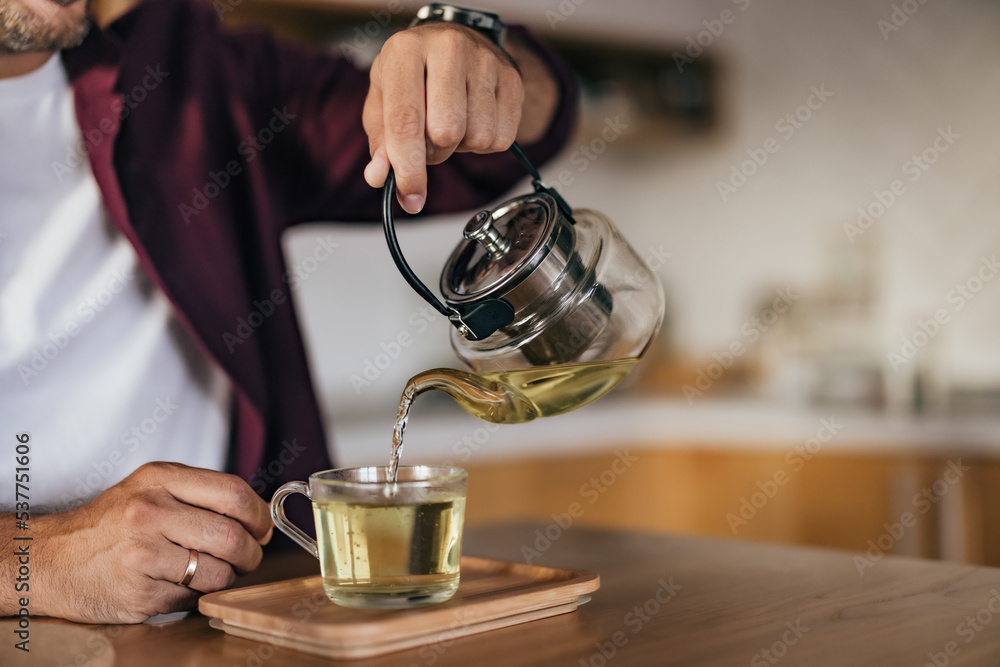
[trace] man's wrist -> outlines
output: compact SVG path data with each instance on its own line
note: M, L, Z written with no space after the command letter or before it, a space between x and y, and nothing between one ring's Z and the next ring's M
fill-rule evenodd
M50 555L45 553L51 524L62 515L32 515L30 540L17 540L16 536L26 536L15 530L15 513L0 513L0 582L0 616L16 616L22 607L21 600L26 598L31 616L48 616L53 614L45 597L45 572L51 570L46 562ZM23 574L22 565L28 566L27 574ZM22 555L27 559L27 563L22 562Z
M518 132L517 141L522 144L529 145L543 138L554 120L561 96L559 81L543 57L526 41L517 32L512 30L509 35L506 51L515 62L520 72L525 94L521 122Z

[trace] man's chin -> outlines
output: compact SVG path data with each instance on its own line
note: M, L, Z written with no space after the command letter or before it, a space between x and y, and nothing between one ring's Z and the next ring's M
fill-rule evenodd
M91 28L88 11L90 0L0 0L0 53L16 53L59 50L79 45Z

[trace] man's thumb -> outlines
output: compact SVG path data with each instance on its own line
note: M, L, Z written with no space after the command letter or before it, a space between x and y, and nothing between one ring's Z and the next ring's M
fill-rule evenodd
M384 186L390 165L384 146L380 146L373 154L371 160L364 170L365 181L373 188L378 188Z

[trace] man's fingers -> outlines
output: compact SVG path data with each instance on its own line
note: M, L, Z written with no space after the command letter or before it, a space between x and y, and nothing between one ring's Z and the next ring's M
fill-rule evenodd
M235 572L229 564L216 558L209 553L199 552L197 566L193 579L186 585L189 589L206 593L227 589L235 580ZM185 574L190 557L190 550L171 545L169 552L169 558L164 558L164 576L160 577L166 581L178 584Z
M465 54L467 47L467 36L457 31L441 32L440 46L428 53L426 69L426 103L427 111L426 124L427 164L440 164L454 152L465 136L467 119L467 74Z
M219 514L173 501L166 508L160 526L160 532L164 538L182 547L207 553L243 572L251 571L259 565L262 557L262 550L258 541L239 523L233 519Z
M400 56L390 59L393 68L382 67L379 73L382 86L382 102L384 117L384 138L386 154L394 170L400 203L407 212L416 213L422 209L426 196L426 172L425 105L423 44L420 39L403 32L389 39L396 40L392 50Z
M198 565L193 578L186 587L204 593L208 593L229 588L235 582L236 574L231 565L206 553L199 553L198 560ZM183 564L182 575L186 571L187 559ZM173 581L177 583L180 579Z
M417 107L396 105L387 109L386 155L394 170L399 201L404 210L411 214L418 213L423 207L426 196L426 147L422 130L423 114ZM421 129L419 137L414 137L414 132L409 128L416 127L419 122Z
M374 188L380 188L384 186L390 166L384 147L379 147L374 153L371 160L364 170L364 176L368 184Z
M243 525L254 539L262 539L272 527L268 504L259 497L244 480L234 475L172 463L156 462L142 466L136 473L138 483L148 486L160 485L180 502L230 517Z
M186 573L190 556L190 550L164 540L162 544L152 547L151 551L155 551L156 557L146 558L142 572L152 579L178 585ZM231 586L235 579L235 573L230 565L205 552L199 552L196 570L193 579L187 584L187 588L204 593L222 590ZM187 597L182 588L170 591L172 597Z
M363 124L368 135L371 160L365 169L365 179L372 187L382 187L390 167L394 170L399 202L407 212L416 213L423 209L427 186L427 164L440 164L458 150L483 153L506 150L514 140L520 123L524 89L517 69L481 36L466 28L435 25L420 27L398 33L388 40L372 67L370 91L363 112Z
M362 114L363 126L368 136L371 160L364 170L365 181L372 187L377 188L384 186L390 166L384 148L384 114L380 84L377 80L377 76L373 76ZM373 75L377 65L373 66Z
M496 152L508 150L515 140L521 119L524 94L524 89L520 75L512 68L505 68L501 70L497 93L497 130L491 150Z
M471 74L468 84L468 119L465 136L457 150L471 152L487 152L493 144L497 133L497 70L492 67L484 67Z
M150 605L143 615L150 617L156 615L196 609L202 592L189 587L182 587L171 581L155 579L149 581L143 596L150 598ZM136 622L143 619L129 620L119 619L119 622Z

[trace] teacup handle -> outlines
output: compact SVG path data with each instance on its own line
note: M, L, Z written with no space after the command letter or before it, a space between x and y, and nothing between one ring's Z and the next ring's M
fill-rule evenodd
M293 481L285 484L278 489L272 499L270 505L271 517L276 527L303 548L315 557L319 557L317 542L302 530L288 520L284 512L283 505L284 500L291 494L298 493L304 495L311 500L311 494L309 484L299 481Z

